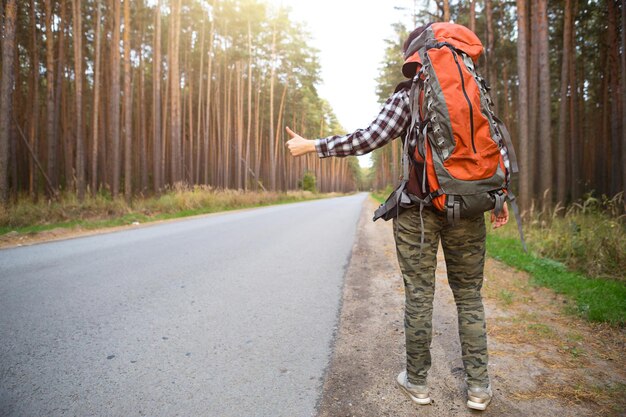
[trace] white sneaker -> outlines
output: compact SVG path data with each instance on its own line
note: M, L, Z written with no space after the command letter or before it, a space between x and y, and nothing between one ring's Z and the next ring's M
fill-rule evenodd
M427 385L419 385L413 384L408 381L406 371L402 371L397 377L396 381L398 385L405 394L413 401L418 404L425 405L430 404L431 400L429 396L429 391Z
M490 385L485 388L483 387L468 387L468 397L467 406L472 409L479 410L481 411L486 409L492 398L493 394Z

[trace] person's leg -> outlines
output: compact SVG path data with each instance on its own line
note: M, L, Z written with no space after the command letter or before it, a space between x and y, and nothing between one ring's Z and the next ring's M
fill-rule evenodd
M453 226L446 225L441 232L442 245L446 262L449 285L453 292L457 308L459 333L462 349L462 358L467 376L468 387L486 387L489 383L487 367L488 359L486 330L484 312L481 295L485 255L485 243L486 233L484 215L468 219L461 219L459 223Z
M405 291L405 328L407 363L407 378L410 383L420 385L426 385L427 373L431 365L430 347L432 334L432 307L434 295L435 282L436 257L439 241L439 232L443 221L443 217L425 208L422 213L424 228L424 245L420 254L421 227L419 208L411 208L403 212L397 219L393 219L394 232L398 262L403 276ZM399 231L396 236L396 225Z

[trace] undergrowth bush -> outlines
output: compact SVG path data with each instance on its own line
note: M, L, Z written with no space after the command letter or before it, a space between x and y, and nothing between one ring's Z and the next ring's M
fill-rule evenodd
M588 194L584 199L565 208L559 205L550 210L538 211L532 206L524 215L524 228L529 248L538 255L556 260L591 277L603 277L626 281L626 216L624 212L623 192L610 199L606 197L597 198ZM517 235L514 219L505 229L504 233L510 236Z

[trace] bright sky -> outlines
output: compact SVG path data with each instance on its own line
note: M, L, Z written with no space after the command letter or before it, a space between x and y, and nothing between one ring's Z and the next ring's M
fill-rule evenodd
M399 21L410 22L410 17L414 4L414 0L393 0L389 1L361 0L270 0L272 4L288 6L292 9L291 15L295 21L303 22L312 36L311 45L319 50L322 83L319 87L319 95L329 101L343 127L349 132L368 126L378 113L380 109L375 92L378 70L384 54L385 45L384 40L393 36L392 24ZM370 154L359 157L360 166L371 166ZM395 7L406 8L406 10L396 10Z

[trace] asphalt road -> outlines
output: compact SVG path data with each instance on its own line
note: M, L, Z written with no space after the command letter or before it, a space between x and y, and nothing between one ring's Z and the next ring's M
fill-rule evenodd
M319 400L324 372L329 362L340 303L343 278L350 256L360 212L366 193L351 196L252 209L19 248L0 250L0 416L203 416L236 417L312 416Z

